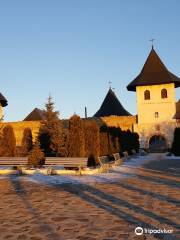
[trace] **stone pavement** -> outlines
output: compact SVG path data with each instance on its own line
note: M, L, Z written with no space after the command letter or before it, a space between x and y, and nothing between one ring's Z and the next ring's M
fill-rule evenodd
M173 159L168 160L164 159L158 155L143 166L134 166L128 165L119 169L113 168L111 173L116 172L126 177L118 181L106 183L93 183L48 185L44 185L31 182L22 181L20 177L16 178L8 177L10 178L0 180L0 190L1 194L0 201L0 240L8 239L13 240L57 240L66 239L71 240L75 239L84 240L101 240L162 239L168 240L175 239L179 239L179 228L180 218L179 203L180 195L179 186L180 180L177 171L168 172L167 161L171 161L171 168L173 168ZM160 229L173 230L172 234L146 234L138 236L134 233L135 227L140 227L154 230ZM158 164L163 165L165 170L159 171ZM103 178L103 175L99 175L98 178Z

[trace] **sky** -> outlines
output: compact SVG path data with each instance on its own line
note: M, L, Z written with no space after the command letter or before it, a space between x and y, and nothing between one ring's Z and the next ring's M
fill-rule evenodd
M136 93L127 91L126 87L140 72L151 49L150 39L155 38L154 47L158 54L169 70L180 77L180 5L180 0L153 0L149 1L139 0L32 0L28 1L22 0L0 0L0 91L8 100L8 106L4 108L5 121L21 121L36 107L43 109L49 95L51 95L55 104L55 109L60 111L60 118L68 118L75 113L84 118L84 108L87 107L88 116L92 116L99 108L109 88L109 80L119 100L130 113L136 114ZM176 98L180 99L180 90L176 88Z

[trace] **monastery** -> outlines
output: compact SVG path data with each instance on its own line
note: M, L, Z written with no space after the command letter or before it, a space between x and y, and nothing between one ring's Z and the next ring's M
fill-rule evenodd
M156 150L162 150L170 148L173 140L174 130L176 127L180 127L180 101L176 102L175 92L175 88L180 87L180 79L168 70L152 46L152 48L142 69L139 75L127 86L127 90L130 91L136 92L137 104L137 115L133 116L124 108L111 88L109 90L99 110L94 115L94 116L87 119L94 119L98 122L100 122L109 126L119 127L123 130L128 130L139 133L140 147L145 149ZM21 145L21 141L24 129L27 127L31 128L34 140L39 130L41 121L44 120L44 112L36 107L23 121L17 122L2 122L3 125L9 124L13 126L16 138L17 145ZM6 107L8 103L5 97L0 93L0 118L2 121L3 113L3 107Z

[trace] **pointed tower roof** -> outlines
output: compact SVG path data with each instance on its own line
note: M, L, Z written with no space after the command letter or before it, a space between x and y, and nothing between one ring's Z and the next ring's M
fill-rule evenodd
M8 102L6 98L0 93L0 103L2 107L4 107L8 105Z
M114 115L119 116L130 116L131 114L125 110L121 103L119 101L115 94L112 90L111 88L110 88L99 110L95 113L94 117L102 117Z
M152 85L163 84L174 83L175 85L175 87L180 87L180 78L179 78L170 72L163 63L160 58L156 52L153 47L152 47L151 51L144 65L142 70L138 76L127 86L127 89L130 91L136 91L136 86L145 86Z
M34 109L33 110L23 121L40 121L45 120L45 115L43 110L36 108Z

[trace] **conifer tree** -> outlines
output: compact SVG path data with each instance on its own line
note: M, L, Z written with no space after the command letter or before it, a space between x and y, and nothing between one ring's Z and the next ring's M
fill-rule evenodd
M22 142L21 145L22 155L25 156L31 151L32 147L32 133L30 128L25 128L23 134Z
M1 155L5 157L13 157L15 156L16 144L16 140L12 126L8 125L6 125L3 129L2 133L1 142Z
M3 154L3 142L1 134L0 137L0 158Z
M69 123L69 152L71 157L84 157L85 155L85 144L83 128L82 121L80 117L76 115L74 115L70 118Z
M109 155L109 146L108 133L104 131L101 131L100 134L100 153L101 157L103 155Z
M52 101L51 95L50 97L49 95L48 101L45 106L45 120L42 122L41 127L39 133L39 138L41 145L42 149L44 149L46 155L56 155L60 154L62 142L62 126L61 122L59 118L59 113L58 111L54 111L54 104Z
M138 133L132 133L133 141L133 149L137 151L135 152L139 152L140 145L139 141L139 137Z
M67 129L63 128L62 139L62 140L61 155L67 157L68 157L70 153L69 150L70 152L69 141L70 143L69 138L69 129Z
M180 156L180 128L176 128L174 132L174 137L172 147L172 152L173 154L174 152L175 156Z
M96 123L95 121L84 121L84 128L85 146L85 150L86 156L88 156L93 155L95 158L99 156L100 152L100 143L99 128Z
M40 147L40 143L38 139L37 139L33 147L28 156L28 165L33 166L38 166L43 165L45 160L44 153Z

